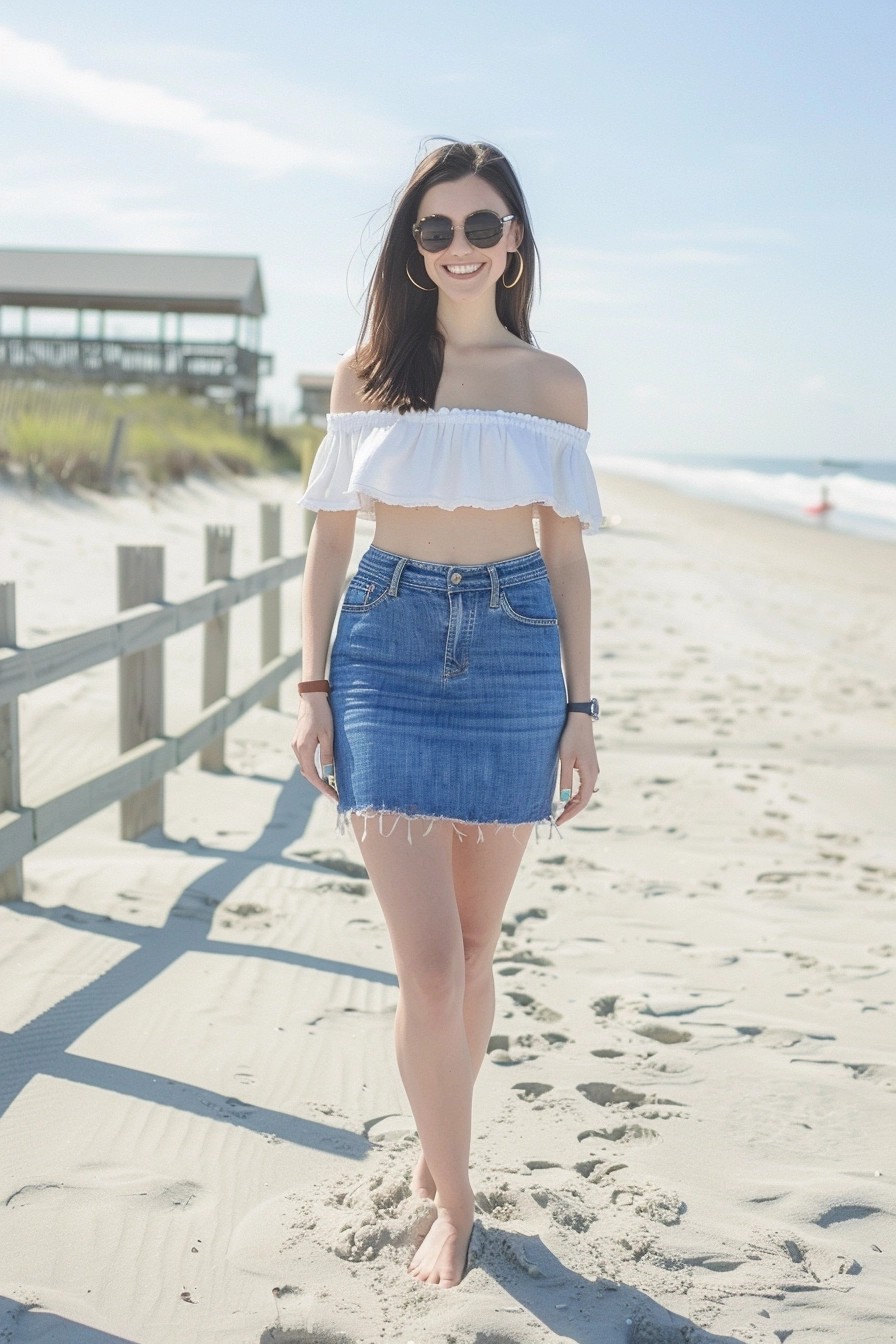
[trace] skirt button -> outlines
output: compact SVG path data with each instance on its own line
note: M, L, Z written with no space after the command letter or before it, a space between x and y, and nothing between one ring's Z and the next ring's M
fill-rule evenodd
M461 582L462 576L460 573L455 571L450 576L450 581L456 584Z

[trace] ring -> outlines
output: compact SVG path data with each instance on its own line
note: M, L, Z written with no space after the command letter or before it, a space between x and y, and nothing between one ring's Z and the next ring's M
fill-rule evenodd
M571 798L571 788L567 788L565 789L561 789L560 794L560 802L568 802Z

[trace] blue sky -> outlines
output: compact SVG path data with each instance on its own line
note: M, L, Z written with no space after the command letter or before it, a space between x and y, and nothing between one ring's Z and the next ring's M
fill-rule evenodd
M574 361L588 380L593 444L598 453L896 457L893 357L896 7L891 0L552 0L518 0L514 5L291 3L281 0L127 6L102 0L4 0L0 11L0 245L253 253L261 259L268 304L262 344L275 355L276 373L263 390L280 419L294 410L297 371L328 371L358 336L363 293L389 203L434 135L491 140L506 152L524 184L542 263L542 290L533 321L538 345Z

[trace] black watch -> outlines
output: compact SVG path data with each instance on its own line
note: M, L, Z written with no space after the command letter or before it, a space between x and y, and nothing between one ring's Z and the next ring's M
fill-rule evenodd
M599 719L599 704L597 699L593 697L588 702L567 702L567 711L574 711L587 713L594 720Z

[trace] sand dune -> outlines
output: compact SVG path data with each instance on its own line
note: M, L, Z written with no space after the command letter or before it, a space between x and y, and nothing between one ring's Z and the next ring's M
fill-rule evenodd
M192 761L167 779L166 828L130 845L118 840L112 808L27 859L28 900L0 908L0 1340L63 1343L520 1344L557 1338L583 1344L745 1344L802 1339L891 1344L896 1307L892 1262L896 1209L893 1169L894 880L891 547L603 475L603 504L621 523L587 542L594 584L594 684L601 697L601 794L562 834L531 842L508 906L495 964L498 1006L491 1046L477 1086L472 1167L478 1209L469 1276L450 1292L417 1284L404 1269L433 1209L408 1190L417 1141L391 1048L396 985L386 928L353 840L337 836L333 808L297 778L289 749L294 694L284 689L282 714L257 708L228 737L228 776L201 775ZM256 501L294 493L288 482L166 491L158 500L27 504L5 494L2 570L17 579L23 643L112 614L111 549L118 538L165 539L171 550L172 597L197 587L202 521L235 522L244 568L254 562ZM62 783L115 750L102 677L82 676L22 702L26 787ZM168 659L172 720L185 722L195 707L195 649L181 636ZM249 614L233 645L251 673L255 618Z

